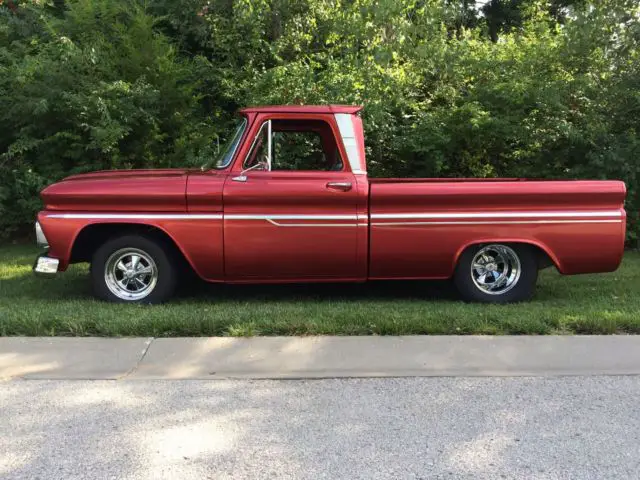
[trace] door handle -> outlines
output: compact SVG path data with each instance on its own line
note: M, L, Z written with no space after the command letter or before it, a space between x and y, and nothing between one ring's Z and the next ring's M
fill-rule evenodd
M352 186L352 183L348 182L329 182L326 184L326 188L335 190L346 191L344 192L351 190Z

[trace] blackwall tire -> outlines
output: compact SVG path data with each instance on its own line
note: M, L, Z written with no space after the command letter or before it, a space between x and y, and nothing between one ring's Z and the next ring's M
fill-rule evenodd
M96 297L106 301L118 303L131 303L154 304L161 303L169 299L173 295L176 286L177 272L175 261L168 249L153 239L140 235L123 235L109 240L99 247L95 252L92 258L90 274L93 290Z
M529 245L521 245L493 243L473 246L465 250L458 260L454 276L454 282L462 298L466 301L488 303L509 303L527 301L533 296L537 280L538 268L535 253Z

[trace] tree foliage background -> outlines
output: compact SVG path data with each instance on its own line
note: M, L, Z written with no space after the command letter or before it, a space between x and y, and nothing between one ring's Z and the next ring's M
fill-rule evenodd
M38 192L42 187L71 173L117 168L198 166L209 162L218 144L229 134L235 111L241 106L259 104L311 103L363 104L368 158L371 176L507 177L623 179L628 185L629 243L638 242L640 141L640 5L634 0L263 0L0 0L0 236L6 237L29 225L40 206Z

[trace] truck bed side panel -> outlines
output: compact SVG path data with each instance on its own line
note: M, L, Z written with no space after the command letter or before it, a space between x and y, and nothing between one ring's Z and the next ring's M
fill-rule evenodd
M494 242L520 242L535 245L547 253L562 273L571 274L614 271L620 263L624 249L625 213L623 207L626 186L620 181L557 181L449 182L372 180L370 199L370 278L450 278L459 256L469 245Z

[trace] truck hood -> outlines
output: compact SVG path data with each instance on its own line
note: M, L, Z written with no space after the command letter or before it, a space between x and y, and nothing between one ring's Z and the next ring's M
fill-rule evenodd
M186 190L187 180L190 170L184 169L142 169L140 170L123 170L101 171L70 176L45 188L40 194L46 210L120 212L186 212Z
M62 182L71 181L95 179L103 179L107 178L112 179L120 179L146 177L162 178L186 175L195 169L181 169L175 168L173 169L137 169L115 170L106 170L72 175L63 179Z

